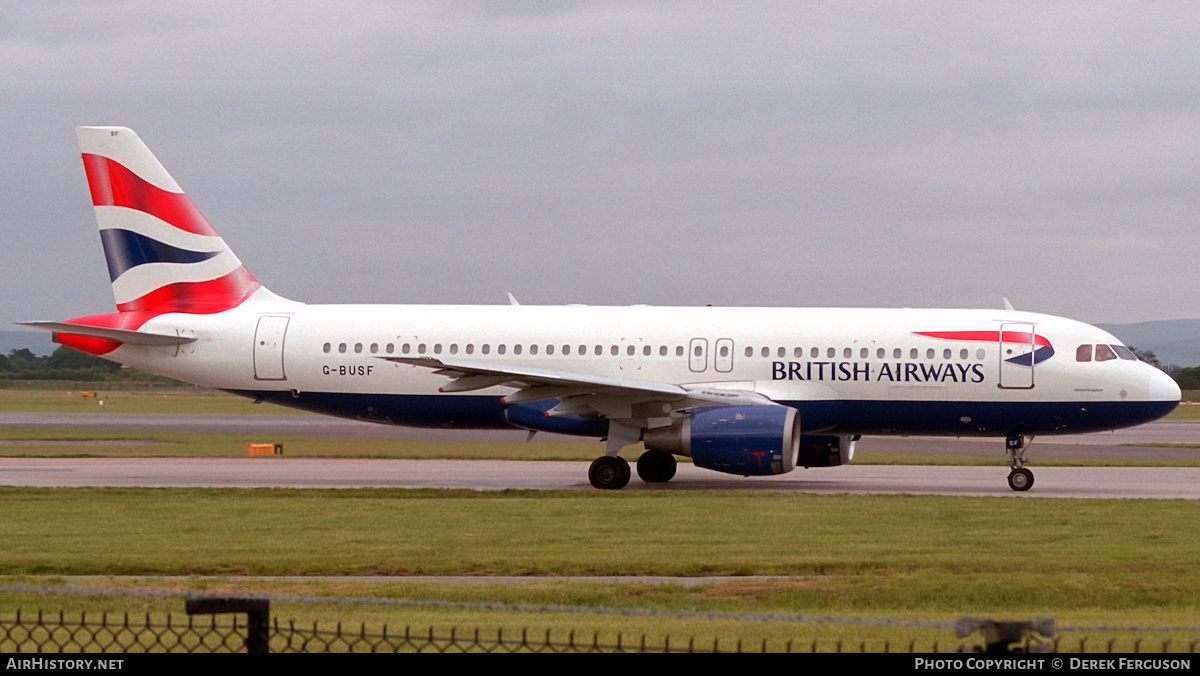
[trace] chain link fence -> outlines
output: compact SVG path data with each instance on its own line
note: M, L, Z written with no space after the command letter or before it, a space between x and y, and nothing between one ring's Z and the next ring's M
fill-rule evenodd
M558 606L542 607L438 601L278 596L217 596L148 590L76 589L17 586L0 588L0 592L69 593L181 598L185 600L185 614L0 611L0 653L183 653L268 652L319 653L453 653L702 652L706 653L813 652L899 653L978 652L1046 653L1050 652L1195 653L1200 641L1200 627L1056 627L1052 620L1013 621L967 618L952 621L761 614L740 614ZM934 628L946 631L946 640L872 641L800 637L744 643L736 638L724 639L637 635L565 630L521 630L376 625L285 621L270 617L271 601L331 602L408 607L620 615L633 616L658 615L712 619L749 619L759 622L800 622L816 625ZM1185 640L1154 638L1168 634L1193 636Z

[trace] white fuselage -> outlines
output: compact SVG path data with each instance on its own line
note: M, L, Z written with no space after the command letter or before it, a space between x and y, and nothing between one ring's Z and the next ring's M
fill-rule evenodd
M1179 401L1174 381L1157 369L1131 359L1077 360L1080 345L1120 345L1112 335L1080 322L1034 313L993 310L839 309L534 306L438 306L310 305L281 301L276 304L251 303L213 315L164 315L151 320L142 330L195 336L196 342L178 347L123 346L108 357L132 366L202 385L314 410L386 422L434 426L504 427L499 400L514 389L499 385L466 393L438 393L449 380L428 367L386 361L386 357L446 358L658 383L705 384L755 393L800 410L804 432L830 430L848 433L919 433L969 435L1041 434L1115 428L1156 418ZM1009 361L1049 346L1051 356ZM405 405L419 412L410 418L395 411Z

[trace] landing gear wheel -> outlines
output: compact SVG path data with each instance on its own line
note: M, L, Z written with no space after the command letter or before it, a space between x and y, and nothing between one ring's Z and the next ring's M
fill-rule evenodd
M643 453L637 461L637 473L642 480L648 483L660 483L669 481L676 474L677 463L673 455L662 451L648 450Z
M1017 468L1012 470L1008 477L1008 483L1011 489L1015 491L1026 491L1030 489L1034 482L1034 477L1031 471L1025 468Z
M602 456L593 461L589 470L589 481L593 487L599 489L616 490L624 488L630 479L631 473L628 462L617 456Z

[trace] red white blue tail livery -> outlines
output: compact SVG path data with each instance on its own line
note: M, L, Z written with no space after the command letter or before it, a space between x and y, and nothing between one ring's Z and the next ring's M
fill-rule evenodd
M430 427L547 431L608 439L605 454L592 463L588 478L596 488L622 488L632 476L621 450L642 441L636 472L647 483L668 481L675 473L676 456L690 457L695 465L735 475L770 475L849 462L861 434L991 436L1006 439L1010 488L1027 491L1034 481L1024 457L1033 436L1113 429L1158 419L1179 404L1180 390L1166 374L1141 362L1113 336L1092 326L1059 317L1007 310L920 310L785 308L310 305L282 299L259 284L133 131L115 127L83 127L78 134L117 311L62 321L26 322L55 332L58 342L140 369L286 406L381 423Z

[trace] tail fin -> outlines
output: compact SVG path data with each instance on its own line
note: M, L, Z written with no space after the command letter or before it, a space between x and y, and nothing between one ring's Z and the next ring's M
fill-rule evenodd
M170 312L209 314L237 307L256 294L273 297L246 269L132 129L116 127L78 127L77 132L118 312L154 315Z

